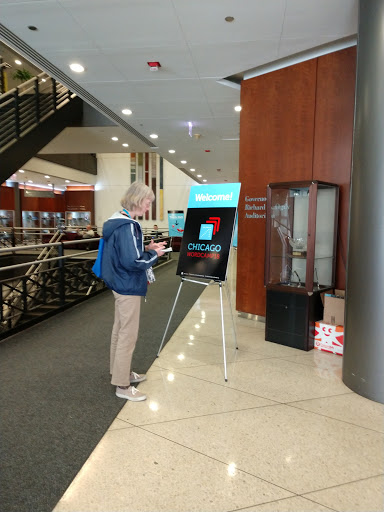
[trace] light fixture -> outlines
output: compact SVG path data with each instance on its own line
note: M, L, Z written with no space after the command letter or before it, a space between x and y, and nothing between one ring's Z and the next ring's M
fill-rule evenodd
M200 174L198 175L196 176L200 178L203 176Z
M129 109L123 109L122 112L124 115L131 115L132 113L133 112Z
M207 180L205 179L203 179L203 182L207 182Z
M43 176L47 179L50 179L50 176L47 175Z
M118 137L115 137L115 136L111 138L111 140L116 141L118 141Z
M71 63L69 66L71 70L77 73L83 72L85 69L81 64L77 63Z
M194 168L190 168L191 173L192 172L195 172L195 169Z
M16 59L15 62L17 65L21 65L22 63L20 60Z
M154 133L152 134L150 134L150 138L155 139L159 138L158 137L158 135Z
M229 23L233 22L235 18L232 16L227 16L226 18L225 16L225 21Z
M147 63L150 69L150 71L158 71L161 66L161 64L157 61L156 61L147 62Z
M174 149L170 149L169 152L170 153L172 154L176 152L175 151Z
M21 173L22 173L26 172L22 169L19 169L20 174Z
M130 145L127 143L123 143L122 145L123 147L127 147Z
M238 112L240 112L242 109L241 105L238 105L234 107L234 110Z
M181 164L185 164L188 162L185 160L181 160Z
M70 183L70 180L65 180L65 183Z
M28 183L33 183L33 181L32 180L28 180Z

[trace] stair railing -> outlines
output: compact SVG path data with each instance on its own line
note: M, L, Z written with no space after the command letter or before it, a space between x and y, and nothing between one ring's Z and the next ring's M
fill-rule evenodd
M6 322L10 322L11 327L14 327L27 307L28 302L32 301L41 288L41 277L40 270L42 270L44 261L56 255L57 247L57 243L62 237L64 233L57 231L53 234L49 244L56 244L56 245L45 246L35 260L42 263L31 265L25 273L25 276L29 276L28 281L20 277L17 282L13 284L12 288L6 297L2 297L3 303L2 320ZM22 303L26 301L26 305ZM13 313L17 310L17 314Z
M32 130L38 125L61 108L76 96L66 87L44 72L43 72L0 96L0 153L3 152Z

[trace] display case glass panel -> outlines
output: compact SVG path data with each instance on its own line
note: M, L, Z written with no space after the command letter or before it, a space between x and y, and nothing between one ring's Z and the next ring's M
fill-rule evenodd
M338 186L316 181L311 182L283 183L269 184L267 191L267 218L265 284L281 289L285 287L298 291L311 293L315 291L320 291L334 287L336 246L338 202Z
M57 228L61 226L65 223L65 217L63 212L41 212L41 228Z
M0 210L0 227L3 228L10 228L14 227L14 211L12 210Z
M40 212L36 211L23 211L22 214L22 223L23 227L28 228L39 228L40 226Z
M91 212L77 211L68 211L66 212L65 213L65 217L66 225L69 226L79 226L84 227L87 225L91 223Z

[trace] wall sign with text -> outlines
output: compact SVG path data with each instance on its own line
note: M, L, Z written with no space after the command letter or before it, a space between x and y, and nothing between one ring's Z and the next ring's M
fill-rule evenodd
M187 214L177 270L177 275L181 274L224 281L226 277L227 267L237 210L241 183L228 183L215 185L199 185L191 187Z
M169 236L174 237L182 237L184 232L184 223L185 225L184 216L184 211L180 210L176 210L172 211L168 210L168 222Z

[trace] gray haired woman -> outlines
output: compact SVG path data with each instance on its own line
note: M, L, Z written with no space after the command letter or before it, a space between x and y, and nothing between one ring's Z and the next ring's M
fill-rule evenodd
M115 300L115 315L111 338L110 361L111 383L116 386L116 396L133 401L141 401L146 399L146 395L137 390L133 385L146 379L146 375L134 373L131 369L132 356L137 342L140 314L141 297L146 295L147 289L147 272L162 254L166 242L154 243L153 239L145 248L141 226L134 218L144 215L149 209L155 197L153 191L147 186L140 182L133 182L121 200L122 209L114 214L103 224L103 232L104 244L102 262L102 274L104 282L113 292Z

